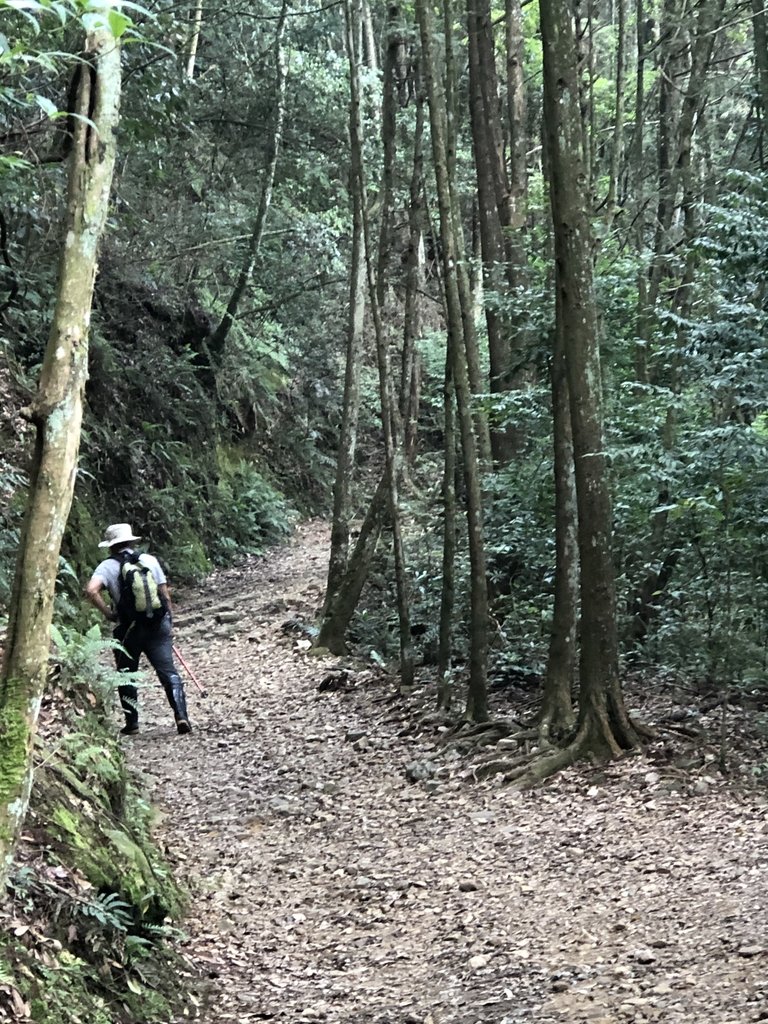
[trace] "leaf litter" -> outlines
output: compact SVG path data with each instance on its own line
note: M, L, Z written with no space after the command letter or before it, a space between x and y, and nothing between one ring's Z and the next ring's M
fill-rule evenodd
M600 769L576 765L536 792L521 794L490 780L470 786L457 754L409 727L409 700L395 697L393 680L374 667L309 652L303 625L313 622L323 596L328 530L321 522L303 523L289 545L208 578L205 592L179 601L176 636L184 655L211 696L203 701L187 686L195 733L178 739L172 732L160 691L145 694L141 735L128 741L132 765L148 779L160 812L158 831L192 893L185 946L190 972L178 981L189 993L188 1015L208 1022L264 1020L342 1024L639 1024L741 1024L768 1019L768 826L765 797L708 777L704 787L672 786L641 757Z

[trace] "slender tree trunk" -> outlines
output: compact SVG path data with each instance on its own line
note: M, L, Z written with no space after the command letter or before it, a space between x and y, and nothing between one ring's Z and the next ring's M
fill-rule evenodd
M453 0L443 0L443 29L445 48L444 90L440 90L442 97L445 147L444 154L447 188L451 206L451 231L456 258L455 272L462 322L461 335L471 395L483 394L488 390L481 367L480 353L475 324L475 303L467 266L461 210L456 184L456 113L457 79L454 39L455 14ZM481 407L475 407L474 417L477 448L481 464L488 466L491 460L491 446L487 415Z
M413 165L411 178L408 215L409 227L409 241L407 263L401 384L400 389L400 408L404 426L403 447L406 465L410 465L415 457L417 440L420 384L420 357L415 344L422 334L422 305L421 294L425 285L424 226L425 213L423 196L424 190L423 144L424 116L424 95L419 87L416 101L417 105L413 144Z
M362 199L357 183L360 171L357 165L361 157L361 141L362 133L359 95L355 92L350 101L350 149L351 169L349 185L353 217L353 228L350 270L350 292L348 316L346 364L341 426L337 456L328 576L321 620L326 617L347 569L351 507L350 494L355 457L360 400L360 379L364 342L366 263L363 223Z
M523 34L521 0L506 0L506 45L507 91L506 99L508 136L509 194L507 203L508 221L504 221L507 256L507 275L510 294L518 299L515 307L522 306L520 299L528 281L528 266L526 244L528 209L528 182L527 159L528 137L527 125L528 111L524 78L525 43ZM512 316L513 345L511 379L514 386L518 384L524 371L527 309L516 308Z
M448 158L445 96L437 75L433 49L434 28L430 0L417 0L416 8L421 38L424 76L429 101L431 136L437 188L448 328L448 341L457 405L466 492L470 561L471 620L470 625L470 674L467 704L467 716L480 722L488 717L487 698L488 603L483 528L483 509L478 457L478 445L473 423L470 384L467 366L466 320L463 314L456 234L454 230L455 217Z
M186 75L187 79L192 80L194 76L196 60L201 32L203 17L203 0L195 0L195 4L192 19L192 29L187 54Z
M390 3L388 7L387 28L387 45L383 73L382 91L382 155L383 163L380 199L381 205L377 276L377 298L380 310L384 308L387 277L387 268L390 256L391 242L393 189L396 149L396 70L402 45L402 34L400 30L400 11L398 3Z
M46 680L55 585L61 541L71 505L79 450L83 392L87 375L89 327L98 248L107 217L115 157L114 131L117 124L121 84L120 43L106 27L87 34L77 99L73 144L69 165L65 230L60 259L56 303L37 393L29 414L37 430L26 511L20 539L0 681L0 882L5 880L14 848L26 811L32 782L31 755L41 698Z
M564 740L575 722L571 694L576 662L576 637L579 594L578 520L569 396L566 363L566 347L562 309L556 309L555 342L551 368L553 419L556 551L553 620L547 665L543 689L542 708L539 728L542 740ZM556 303L560 305L561 289L556 285Z
M578 507L581 607L580 692L578 751L610 756L639 743L639 737L626 712L619 680L615 587L612 551L612 513L601 417L601 380L597 328L597 316L592 277L592 248L588 216L588 179L584 173L582 128L573 13L570 0L540 0L544 67L544 105L557 271L558 304L566 346L566 361L574 451L575 477Z
M645 173L643 162L644 142L644 117L645 99L644 90L645 58L648 35L644 10L644 0L635 0L637 62L636 73L633 149L634 175L629 176L635 183L637 250L643 252L646 231L644 209ZM635 378L641 385L648 382L648 347L650 339L650 321L647 297L648 283L647 271L644 266L638 274L637 333L634 351Z
M455 566L457 534L456 490L456 440L454 398L450 353L447 353L443 394L443 415L444 429L443 433L444 459L442 489L443 511L443 536L441 597L439 627L437 705L447 711L451 704L453 688L451 674L453 642L453 621L455 605Z
M399 480L399 463L394 423L395 415L392 372L387 340L381 318L377 292L376 274L371 256L371 232L366 209L367 191L362 149L362 140L359 136L352 142L360 150L353 162L357 177L356 186L362 209L369 297L376 341L379 376L382 423L385 447L386 474L395 569L400 640L400 671L402 685L410 685L413 680L413 661L407 581L398 488ZM345 14L350 73L350 88L353 108L359 109L360 90L358 64L358 55L355 49L356 30L360 17L359 0L346 0Z
M766 117L768 113L768 32L766 16L766 9L764 0L752 0L753 18L752 16L754 48L754 56L761 136L760 141L760 166L764 167L764 148Z
M348 314L346 368L344 375L344 390L334 486L334 504L331 531L331 551L328 564L328 581L321 617L324 621L346 572L349 547L349 523L351 515L350 493L354 468L354 457L357 445L357 427L360 399L360 370L365 342L366 288L366 258L359 191L354 185L354 169L349 182L352 208L352 249L349 270L349 309ZM352 166L358 158L359 151L352 149ZM350 118L354 122L360 113L351 111Z
M626 23L626 8L627 0L616 0L617 8L617 35L615 93L615 119L609 176L609 190L606 204L609 221L615 217L623 152L625 79Z
M350 622L359 602L361 593L367 579L386 515L388 490L386 472L381 478L370 503L342 581L321 624L316 646L327 649L332 653L340 655L346 653L346 634Z
M260 248L271 202L277 165L282 143L286 105L287 64L283 45L288 6L288 0L283 1L276 30L275 45L275 113L272 133L267 150L267 165L265 170L259 206L252 230L245 260L221 322L211 336L208 343L209 352L214 359L220 354L235 320L240 303L250 283Z
M486 101L486 94L494 88L487 82L491 74L487 59L494 60L492 46L488 55L488 45L481 45L481 36L485 37L486 27L478 10L481 0L467 0L469 63L470 114L478 195L478 216L482 249L483 284L485 290L499 294L504 291L507 278L506 256L499 202L501 192L509 193L509 188L497 183L498 173L495 166L498 159L497 143L491 128L494 119ZM510 389L510 342L507 328L493 303L485 302L485 310L490 370L490 389L492 394L499 395ZM509 461L515 450L514 436L508 429L496 428L491 433L491 447L495 463L503 464Z

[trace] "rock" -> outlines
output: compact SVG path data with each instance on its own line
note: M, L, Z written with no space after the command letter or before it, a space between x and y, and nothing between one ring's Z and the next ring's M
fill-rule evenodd
M487 966L489 962L489 957L479 954L470 958L469 965L473 970L481 969Z
M738 951L738 956L745 958L751 958L762 955L767 952L766 948L758 945L742 946Z
M219 624L226 624L239 622L243 617L242 612L234 610L230 611L223 611L223 610L216 613L215 618L215 622Z
M421 782L431 778L436 773L436 767L431 761L417 761L409 763L405 768L405 776L408 782L412 783Z
M366 734L364 730L349 730L345 736L345 741L353 743L363 738Z
M629 954L629 958L641 964L654 964L657 960L657 956L651 949L638 949L633 951Z
M478 885L474 882L470 880L463 880L458 883L458 888L460 892L473 892L478 891Z
M290 801L284 797L274 796L268 802L268 807L274 812L283 816L289 816L293 811L293 807Z
M562 993L568 991L570 986L567 980L561 979L553 982L551 987L553 992Z
M372 743L365 734L352 744L354 750L358 752L364 752L372 749Z

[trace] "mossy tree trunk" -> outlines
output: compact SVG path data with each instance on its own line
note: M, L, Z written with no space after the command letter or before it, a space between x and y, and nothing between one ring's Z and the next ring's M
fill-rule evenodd
M25 815L31 787L31 754L41 698L46 679L55 586L61 540L71 505L77 466L84 390L88 363L88 335L99 242L106 223L115 157L114 131L118 118L121 81L120 44L108 28L102 27L87 34L77 96L72 150L70 154L65 225L54 314L36 397L29 410L36 434L27 505L19 547L0 682L0 882L8 871L15 841Z

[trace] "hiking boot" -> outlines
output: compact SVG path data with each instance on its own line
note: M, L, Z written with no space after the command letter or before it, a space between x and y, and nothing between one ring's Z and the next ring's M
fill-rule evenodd
M190 722L184 718L180 718L175 721L178 735L184 735L189 734L193 731Z
M120 731L120 735L127 736L135 735L139 733L139 727L137 723L127 723Z

